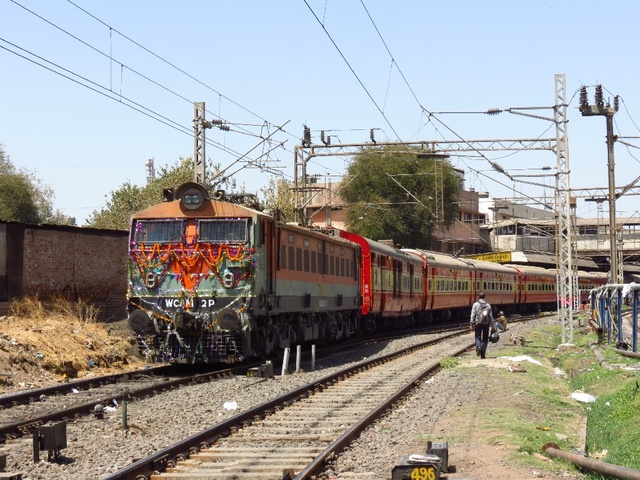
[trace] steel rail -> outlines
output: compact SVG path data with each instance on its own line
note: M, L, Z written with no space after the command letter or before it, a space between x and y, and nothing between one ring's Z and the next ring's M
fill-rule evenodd
M0 426L0 443L9 438L16 438L29 432L48 422L67 419L90 414L94 411L94 406L113 400L120 401L142 398L185 385L203 383L213 379L245 372L251 366L243 366L230 369L194 375L188 377L175 379L115 395L111 395L103 397L97 397L92 401L66 409L30 418L8 425Z
M42 396L62 395L70 392L74 388L78 390L90 389L98 385L113 384L118 383L124 380L130 380L136 376L143 376L165 375L173 367L169 366L158 367L115 374L93 377L89 379L76 380L47 387L36 388L0 396L0 409L8 408L19 405L33 403L40 400Z
M399 389L376 408L372 410L332 443L322 452L304 469L296 475L294 480L305 480L319 474L324 470L327 460L340 453L354 441L360 434L364 430L376 421L393 404L405 396L418 385L421 380L436 373L440 368L442 362L438 361L430 366ZM474 343L455 352L452 356L458 356L471 348L476 344Z

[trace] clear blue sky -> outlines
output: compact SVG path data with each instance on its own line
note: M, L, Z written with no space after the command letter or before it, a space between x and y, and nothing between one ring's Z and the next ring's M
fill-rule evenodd
M206 101L208 119L218 116L231 124L231 131L208 130L207 156L224 167L255 146L276 125L289 122L273 139L286 145L271 152L267 166L276 167L290 180L293 172L293 147L300 143L304 123L311 127L314 143L323 129L339 143L369 141L369 128L376 128L377 140L489 139L555 137L553 123L514 115L438 114L430 120L420 107L432 112L481 112L493 108L553 106L555 73L567 74L569 154L572 188L607 187L607 158L604 117L582 117L577 108L579 86L587 85L591 104L596 83L603 84L606 99L621 96L620 110L614 117L616 135L640 136L639 64L637 51L640 4L634 1L541 1L311 0L241 1L91 0L0 0L0 142L14 164L32 171L55 190L55 206L82 224L91 212L105 205L106 196L127 181L144 186L147 160L154 157L157 169L193 154L193 102ZM553 190L514 183L494 170L478 155L451 158L452 163L466 171L466 185L498 197L526 194L553 198ZM513 175L541 174L539 167L557 165L552 152L494 153L484 154ZM616 144L616 183L623 186L639 176L640 140L629 139L630 146ZM269 171L245 167L234 176L238 185L254 193L267 184ZM346 158L330 158L310 164L308 173L342 174ZM618 215L638 215L637 195L618 202ZM597 216L594 203L578 202L579 216ZM254 159L272 146L259 146L247 158ZM531 113L553 118L551 109ZM537 182L553 185L554 179L542 176ZM34 64L41 63L73 80ZM148 116L124 105L133 103Z

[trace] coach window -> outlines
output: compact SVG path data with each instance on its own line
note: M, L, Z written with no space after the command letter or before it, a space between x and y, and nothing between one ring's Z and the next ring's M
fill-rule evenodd
M335 266L334 260L334 256L333 255L329 255L329 273L330 275L334 275L335 270L334 266Z
M317 260L316 253L314 250L312 253L311 251L311 271L312 273L316 273L317 267L316 269L316 264Z
M296 270L298 271L302 271L302 249L300 248L296 248Z
M310 254L309 250L305 249L303 252L304 256L304 270L305 272L309 272L310 270Z
M317 265L318 273L322 274L325 273L324 270L324 256L322 252L323 252L323 242L319 241L317 243L317 251L318 249L317 258Z
M287 246L283 244L281 245L280 260L280 269L286 269L286 262Z
M288 246L288 269L293 270L295 269L295 248L292 246Z
M351 251L350 268L350 276L355 279L356 279L356 271L355 256L355 252Z

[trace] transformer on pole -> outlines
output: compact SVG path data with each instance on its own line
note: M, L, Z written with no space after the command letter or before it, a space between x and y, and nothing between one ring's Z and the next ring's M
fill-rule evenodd
M587 98L586 86L582 86L580 90L580 103L579 110L583 116L593 116L597 115L606 117L606 133L608 157L608 186L609 192L608 196L609 210L609 231L610 253L610 283L619 284L624 283L621 266L622 260L622 256L618 254L618 244L616 214L616 200L618 196L615 191L615 170L614 149L615 137L613 131L613 117L618 109L619 98L615 95L613 108L608 102L605 104L601 85L596 85L595 92L595 104L589 104Z

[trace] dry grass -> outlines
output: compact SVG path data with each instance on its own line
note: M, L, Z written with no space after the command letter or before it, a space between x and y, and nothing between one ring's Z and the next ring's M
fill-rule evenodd
M70 378L81 377L89 373L104 374L130 366L132 360L128 355L131 344L129 340L122 336L111 336L103 324L96 321L99 309L81 300L73 301L57 298L44 302L35 297L28 297L11 303L9 316L4 318L0 327L0 371L23 371L39 368L55 375L64 375Z
M96 323L100 310L94 305L88 303L81 299L73 301L59 296L43 302L36 296L34 297L25 297L21 299L12 301L10 305L10 309L11 315L20 318L29 318L33 320L41 320L45 318L52 318L73 319L85 324Z

